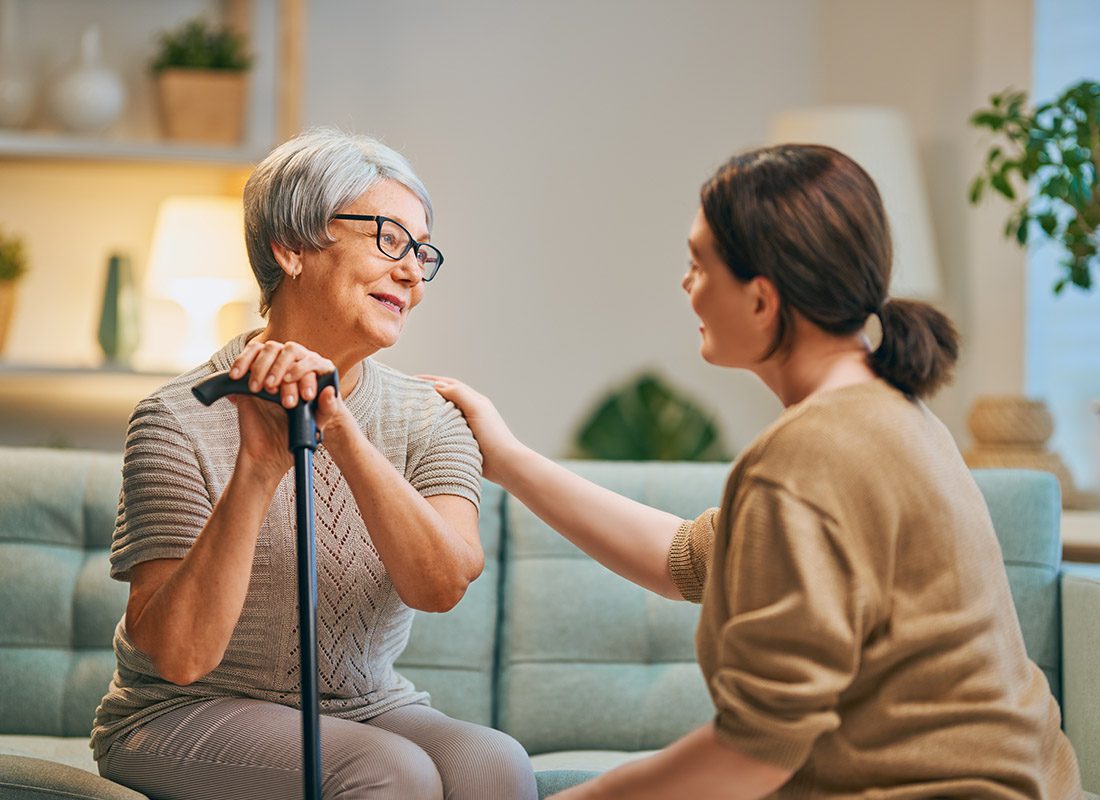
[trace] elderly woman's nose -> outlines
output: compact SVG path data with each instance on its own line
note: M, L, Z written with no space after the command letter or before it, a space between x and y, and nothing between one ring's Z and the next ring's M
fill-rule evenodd
M410 282L414 285L421 282L423 279L424 269L411 248L403 257L395 262L393 272L401 280Z

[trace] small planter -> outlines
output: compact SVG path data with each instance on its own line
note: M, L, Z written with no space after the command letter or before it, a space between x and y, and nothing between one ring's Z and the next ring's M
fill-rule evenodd
M242 71L170 68L161 71L157 77L157 85L161 123L164 132L168 139L209 144L236 145L242 141L248 88L248 75Z
M0 281L0 356L4 352L14 312L16 296L16 283L12 281Z

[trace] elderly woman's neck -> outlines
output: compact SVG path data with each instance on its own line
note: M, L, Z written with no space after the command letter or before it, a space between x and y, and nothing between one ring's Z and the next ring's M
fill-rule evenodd
M363 360L375 351L366 351L361 347L349 347L346 343L347 337L329 329L324 320L310 320L304 324L296 317L278 313L277 308L271 308L267 324L255 338L260 341L295 342L333 362L339 377L341 394L345 396L352 391L361 377Z

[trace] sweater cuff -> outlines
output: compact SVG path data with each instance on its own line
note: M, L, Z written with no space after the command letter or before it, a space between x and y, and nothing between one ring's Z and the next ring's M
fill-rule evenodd
M770 736L759 730L748 730L731 711L720 711L716 717L714 723L717 737L719 741L740 753L761 762L796 772L808 760L813 744L813 740L806 741Z
M686 600L697 603L702 602L703 586L704 582L697 575L694 564L691 532L694 525L694 520L685 520L679 527L669 550L667 561L669 572L674 583L681 594Z

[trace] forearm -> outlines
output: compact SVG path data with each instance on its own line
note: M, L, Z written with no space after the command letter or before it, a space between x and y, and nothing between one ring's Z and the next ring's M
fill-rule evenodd
M768 796L789 780L792 771L758 761L724 744L719 740L713 724L708 724L690 733L652 756L628 763L589 782L554 796L554 800L658 800L671 797L686 797L695 800L756 800Z
M445 611L454 606L483 568L483 554L480 548L463 538L366 438L357 428L326 437L326 445L349 486L372 541L400 597L410 607L428 611Z
M507 455L498 456L497 465L501 485L535 514L590 556L620 575L658 594L677 599L682 597L670 576L667 564L670 545L683 520L676 516L629 499L586 480L553 461L518 443Z
M161 676L178 684L191 683L211 671L221 662L246 600L259 529L272 501L279 480L238 465L208 520L186 556L140 607L127 609L127 630L133 643L151 658Z

